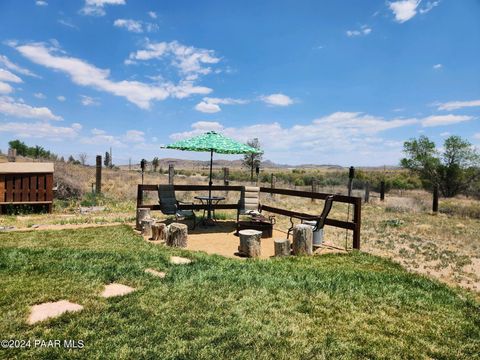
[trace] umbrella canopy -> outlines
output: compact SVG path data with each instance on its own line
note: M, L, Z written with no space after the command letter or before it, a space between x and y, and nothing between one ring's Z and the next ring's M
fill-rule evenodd
M212 197L211 195L212 177L213 153L232 154L259 154L263 152L258 149L249 146L227 137L214 131L210 131L201 135L196 136L189 139L181 140L169 145L163 147L163 148L187 151L206 152L210 152L210 170L209 193L207 220L211 220Z
M243 144L214 131L212 131L187 139L178 141L172 144L165 146L164 148L188 151L207 152L212 152L226 154L258 154L263 152L253 147Z

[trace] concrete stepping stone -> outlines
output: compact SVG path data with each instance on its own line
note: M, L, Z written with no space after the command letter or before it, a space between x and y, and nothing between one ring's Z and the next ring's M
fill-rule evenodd
M170 263L173 264L181 265L185 264L189 264L193 261L191 259L175 256L171 256L170 259Z
M102 297L107 298L119 296L123 296L132 292L136 289L122 284L114 283L110 283L112 284L105 285L105 288L101 295Z
M146 271L145 272L157 277L161 278L165 278L166 274L165 272L161 272L154 269L148 268L144 270Z
M31 308L31 312L29 317L27 321L29 325L51 318L57 317L61 315L66 312L76 312L82 310L83 306L78 304L72 303L66 300L62 300L55 302L50 302L34 305Z

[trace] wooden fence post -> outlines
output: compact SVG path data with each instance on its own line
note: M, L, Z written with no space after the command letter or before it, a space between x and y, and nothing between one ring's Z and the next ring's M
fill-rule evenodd
M385 197L385 181L381 181L380 186L380 200L383 201L384 201Z
M223 170L223 177L224 185L227 186L229 185L229 169L228 167L224 167Z
M8 154L7 156L8 162L15 162L16 160L17 150L12 148L9 148L8 150Z
M370 185L369 181L368 183L367 181L365 184L365 195L364 199L365 203L368 203L369 201Z
M434 213L438 213L439 199L439 190L438 185L435 185L433 189L433 201L432 210Z
M143 192L142 185L138 184L137 187L137 209L142 207L143 203Z
M275 189L276 183L276 177L272 172L271 177L271 188L274 189ZM271 197L274 198L274 194L272 193L271 192Z
M361 198L356 198L354 206L353 222L355 223L355 228L353 232L353 248L357 250L360 250L360 240L361 218L361 208L362 202Z
M102 156L97 154L96 159L96 193L97 195L101 194L101 190L102 172Z
M169 164L168 172L169 184L172 185L174 184L174 166L173 164Z
M312 193L316 193L317 191L318 185L316 180L312 180L311 189L312 187ZM311 201L314 202L315 202L315 199L312 197Z

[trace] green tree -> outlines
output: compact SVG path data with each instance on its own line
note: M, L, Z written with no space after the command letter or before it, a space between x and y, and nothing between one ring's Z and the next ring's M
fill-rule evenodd
M255 168L260 166L263 157L262 153L257 153L259 154L246 154L244 155L243 164L245 167L250 169L251 173L251 174L250 178L253 183L254 174L254 170ZM247 145L259 150L261 149L260 144L258 138L254 138L254 139L247 141Z
M10 148L15 149L16 149L17 155L22 156L27 156L28 154L28 146L23 142L17 139L18 140L13 140L8 143Z
M110 162L110 154L107 150L107 152L105 152L104 165L105 167L109 167L111 165Z
M412 139L404 143L404 152L407 156L401 160L401 166L417 174L420 178L424 187L429 189L433 186L437 186L444 197L452 197L467 190L472 184L480 178L480 156L468 141L458 136L451 136L446 139L444 143L442 153L436 149L435 143L425 136L422 136L417 139Z
M156 172L159 166L159 164L160 162L158 157L154 157L152 161L153 171Z

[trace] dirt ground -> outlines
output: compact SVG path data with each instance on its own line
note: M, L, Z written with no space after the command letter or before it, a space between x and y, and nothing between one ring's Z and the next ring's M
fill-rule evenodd
M215 226L209 227L199 226L194 230L189 232L187 250L205 252L209 254L215 254L230 258L245 259L238 253L239 237L235 235L235 221L218 221ZM274 239L286 239L287 234L283 231L274 228L272 238L261 238L261 259L267 259L274 256ZM328 243L315 251L315 254L321 254L335 252L346 252L343 250L335 247ZM163 244L163 241L151 241L149 242Z

